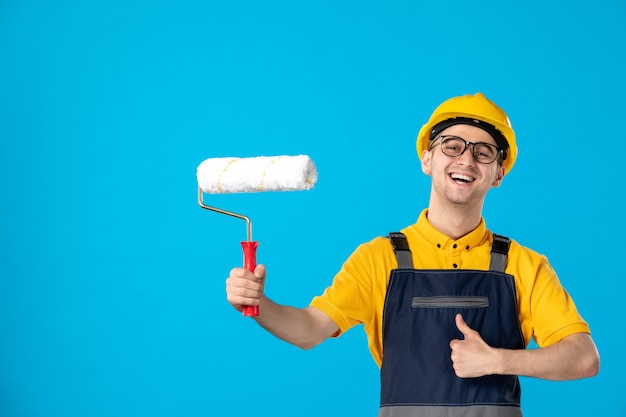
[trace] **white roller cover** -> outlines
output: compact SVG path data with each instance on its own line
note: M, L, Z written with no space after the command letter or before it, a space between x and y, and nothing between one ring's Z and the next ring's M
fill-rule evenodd
M206 193L217 194L253 192L307 190L312 188L317 180L317 172L313 162L306 154L296 156L275 156L271 157L265 156L246 158L229 157L219 158L211 158L204 161L197 167L197 179L199 187Z

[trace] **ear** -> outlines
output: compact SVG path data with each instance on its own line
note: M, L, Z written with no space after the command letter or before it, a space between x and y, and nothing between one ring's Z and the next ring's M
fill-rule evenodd
M424 174L429 175L431 174L431 164L432 152L428 150L424 150L422 153L421 158L421 164L422 170Z
M497 188L501 185L503 178L505 174L505 170L504 166L501 165L497 168L495 180L492 184L492 188Z

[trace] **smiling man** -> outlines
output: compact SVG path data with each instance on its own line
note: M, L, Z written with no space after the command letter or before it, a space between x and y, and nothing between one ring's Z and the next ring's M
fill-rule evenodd
M244 268L234 268L226 282L228 301L239 311L243 305L260 305L261 315L254 319L272 334L292 344L308 349L331 337L336 337L356 325L363 323L372 357L381 368L381 396L380 417L521 416L519 375L552 380L567 380L594 376L599 371L599 357L589 329L546 258L510 239L487 230L482 211L487 191L500 186L517 158L516 136L505 112L481 93L450 98L437 107L417 136L417 149L423 172L431 178L429 207L421 212L416 223L386 237L378 237L359 246L347 260L328 288L304 309L274 303L264 293L266 269L262 264L252 273ZM532 337L539 349L525 349Z

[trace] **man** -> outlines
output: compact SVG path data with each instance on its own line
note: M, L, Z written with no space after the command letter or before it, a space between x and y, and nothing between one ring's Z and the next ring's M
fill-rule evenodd
M243 305L259 305L261 313L255 320L275 336L304 349L312 348L329 337L336 337L356 324L364 324L371 353L381 369L381 407L378 416L521 416L519 375L552 380L568 380L594 376L599 371L599 357L589 329L545 257L487 229L481 214L486 195L492 187L498 187L513 166L517 155L516 138L505 112L482 93L448 99L438 107L417 136L417 149L423 172L432 178L429 206L419 216L417 223L387 237L379 237L358 247L345 263L331 285L306 308L301 309L275 304L264 295L265 268L261 265L252 273L243 268L233 269L227 281L227 300L240 311ZM525 350L532 336L540 349Z

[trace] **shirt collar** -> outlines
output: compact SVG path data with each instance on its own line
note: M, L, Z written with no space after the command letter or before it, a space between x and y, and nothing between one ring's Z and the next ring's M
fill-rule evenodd
M438 230L428 221L427 217L428 209L424 209L420 214L416 224L416 232L424 239L433 245L439 248L446 249L444 248L464 249L468 250L480 244L489 238L487 231L486 224L482 216L478 226L472 231L458 239L454 240L442 233Z

